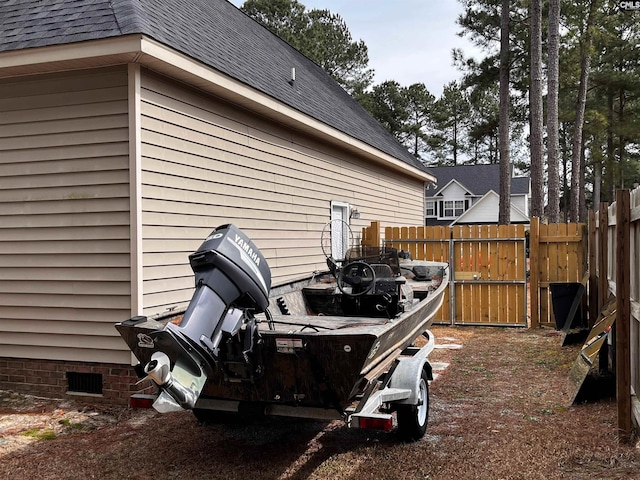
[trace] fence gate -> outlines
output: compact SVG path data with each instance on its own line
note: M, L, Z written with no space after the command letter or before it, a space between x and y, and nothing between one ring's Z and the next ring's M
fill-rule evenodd
M538 218L531 218L531 304L533 309L531 313L532 325L553 326L555 322L551 300L550 285L555 282L581 282L586 269L587 259L586 224L541 224Z
M524 225L498 226L494 225L441 227L386 227L384 235L384 244L409 252L415 260L449 261L451 272L451 280L448 293L444 300L444 305L449 305L449 309L443 307L433 322L446 324L496 326L527 326L527 288L526 239ZM363 233L363 238L372 239L371 232ZM375 221L370 228L380 230Z

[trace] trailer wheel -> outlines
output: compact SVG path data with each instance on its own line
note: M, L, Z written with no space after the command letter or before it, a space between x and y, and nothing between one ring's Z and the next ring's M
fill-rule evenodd
M418 393L419 405L398 405L397 410L398 434L404 439L408 441L416 441L423 437L426 431L428 421L429 405L429 392L428 375L425 369L422 369Z

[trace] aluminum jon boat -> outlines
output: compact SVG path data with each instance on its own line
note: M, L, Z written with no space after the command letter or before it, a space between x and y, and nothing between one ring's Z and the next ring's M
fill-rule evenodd
M358 247L349 249L341 262L327 257L328 272L305 281L272 289L270 270L260 251L244 233L234 225L223 225L214 230L189 260L195 275L195 292L186 310L169 312L151 317L135 317L117 324L117 329L139 362L135 367L138 377L152 379L159 392L152 406L161 412L191 409L200 421L212 421L230 416L276 415L322 419L343 419L349 427L392 430L395 426L404 438L416 440L424 435L428 414L428 382L433 378L428 358L435 341L428 329L443 301L449 273L447 263L413 261L391 248Z

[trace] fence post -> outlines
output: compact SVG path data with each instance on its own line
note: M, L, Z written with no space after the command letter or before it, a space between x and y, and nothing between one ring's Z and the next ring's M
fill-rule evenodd
M380 247L380 221L372 221L369 227L363 227L362 240L362 245L365 246Z
M540 326L539 293L539 270L538 266L539 260L539 227L540 219L532 216L530 226L529 246L530 296L530 309L531 313L530 328L537 328Z
M617 190L616 195L616 305L617 311L615 332L616 336L616 388L618 419L618 438L621 443L626 443L630 441L632 428L631 407L630 340L630 252L630 196L628 190Z
M455 326L456 314L456 291L455 287L456 265L456 260L454 257L454 249L453 228L450 228L448 234L449 232L449 260L450 277L449 290L450 306L449 304L450 312L450 324Z
M588 296L588 310L589 314L588 323L589 328L593 327L597 319L599 309L598 308L598 288L596 272L596 264L597 260L596 251L596 213L592 208L588 213L588 239L587 243L588 253L588 261L589 281L588 285L589 289Z

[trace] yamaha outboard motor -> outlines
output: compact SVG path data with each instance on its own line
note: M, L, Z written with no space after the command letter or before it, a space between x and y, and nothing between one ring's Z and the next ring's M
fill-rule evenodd
M256 344L259 336L254 314L263 312L268 308L271 276L269 267L262 254L248 237L237 226L229 224L218 227L208 236L198 250L189 257L191 267L195 274L195 292L179 325L169 323L161 330L152 334L156 350L143 371L160 387L161 393L153 407L160 411L168 411L180 408L193 408L208 376L216 368L223 369L226 378L251 381L261 370L259 354Z

